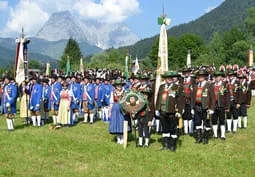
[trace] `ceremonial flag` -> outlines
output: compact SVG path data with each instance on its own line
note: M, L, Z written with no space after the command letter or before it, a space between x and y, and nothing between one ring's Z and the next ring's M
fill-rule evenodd
M187 61L187 67L190 68L191 66L191 57L190 50L188 50Z
M253 67L254 63L253 50L251 49L249 50L248 59L248 65L249 67Z
M46 76L49 76L50 74L50 63L46 63Z
M126 56L125 59L125 70L124 75L126 78L127 80L128 78L128 74L129 76L128 69L128 59L129 61L128 56Z
M84 67L83 62L83 58L81 56L80 63L80 71L83 75L84 73ZM70 70L70 69L69 68L69 70Z
M138 58L136 57L135 65L135 69L134 74L136 75L140 68L139 65Z
M20 39L18 39L17 42L16 59L16 64L15 79L19 86L25 79L25 75L24 62L24 39L22 38Z
M66 68L66 75L68 75L69 77L70 69L70 57L68 55L67 59Z

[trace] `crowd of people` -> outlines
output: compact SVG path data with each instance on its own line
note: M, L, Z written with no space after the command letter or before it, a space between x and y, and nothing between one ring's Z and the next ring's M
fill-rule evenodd
M70 77L63 74L53 74L48 77L41 75L33 75L19 86L15 82L13 78L6 76L1 81L1 113L5 114L8 131L14 130L14 121L16 113L17 101L20 100L20 113L19 117L24 119L25 123L36 127L42 126L46 123L52 123L54 128L69 127L79 123L81 115L83 117L82 122L87 123L94 124L96 120L101 120L109 122L109 133L116 135L116 142L123 145L123 122L128 120L128 130L129 132L138 130L137 147L149 147L151 130L151 127L155 127L155 132L162 135L162 150L168 150L175 151L178 138L181 134L193 136L198 144L201 143L208 144L210 137L211 128L213 133L213 138L217 139L226 140L225 131L236 133L239 128L247 128L247 122L248 118L247 111L251 104L251 98L253 89L255 89L255 70L251 68L228 65L229 66L221 66L217 71L214 67L202 66L198 67L186 68L180 71L167 71L161 75L163 81L157 91L156 86L155 73L142 71L127 78L118 70L111 71L106 69L102 74L101 70L90 70L83 73L72 73ZM140 93L147 102L139 112L127 112L123 110L120 101L128 90L133 90ZM136 99L130 99L130 103L138 101Z

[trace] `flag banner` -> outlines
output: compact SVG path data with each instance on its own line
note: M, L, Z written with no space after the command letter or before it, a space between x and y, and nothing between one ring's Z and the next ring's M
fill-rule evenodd
M191 57L190 50L188 50L187 61L187 67L190 68L191 66Z
M158 25L162 25L164 21L165 20L161 17L158 17Z
M136 56L135 67L135 71L134 72L136 76L137 72L140 70L139 61L138 63L138 58Z
M84 67L83 62L83 58L81 56L80 63L80 72L83 73L84 73ZM70 70L70 69L69 68L69 70Z
M124 75L126 78L127 80L129 76L128 65L128 61L129 59L127 55L125 58L125 70Z
M17 62L16 75L15 79L19 86L25 79L25 75L24 64L24 39L21 39L21 40L18 45L19 47L20 48L16 51L18 52L16 56L18 57L17 60Z
M254 65L254 61L253 50L251 49L249 50L248 61L248 66L252 67Z
M66 66L66 75L69 76L70 72L70 59L68 55Z
M46 76L49 76L50 74L50 63L46 63Z

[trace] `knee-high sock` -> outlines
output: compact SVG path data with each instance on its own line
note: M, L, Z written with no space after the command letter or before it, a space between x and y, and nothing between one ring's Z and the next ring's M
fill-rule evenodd
M88 113L84 113L84 123L87 123L88 119Z
M6 121L8 130L11 130L10 121L11 120L7 118Z
M139 146L142 146L143 144L143 137L139 137Z
M117 144L120 144L120 136L121 135L117 134Z
M57 123L57 116L55 115L52 116L53 122L53 124L56 125Z
M124 143L123 136L124 135L120 135L120 144L123 144Z
M184 120L184 133L187 134L188 134L188 120Z
M220 129L221 127L221 138L225 138L225 126L223 125L221 125Z
M244 128L247 128L247 116L243 117L243 122Z
M98 113L98 118L101 119L102 119L102 110L99 110Z
M233 120L233 132L237 132L237 130L238 120Z
M189 133L193 133L192 126L192 120L190 120L188 121L189 125Z
M90 118L90 123L93 123L94 115L95 114L91 113L89 114Z
M160 120L158 119L156 119L156 132L159 132L160 130Z
M216 125L211 126L213 127L214 138L215 137L219 137L217 136L218 126Z
M230 133L231 131L231 129L232 119L227 119L227 129Z
M149 144L149 138L145 138L145 146L148 146Z
M33 126L36 126L36 116L32 116L31 119L32 117Z
M11 130L14 130L14 119L10 119L10 124L11 128L10 126Z
M238 118L238 128L241 128L242 126L242 117L240 115Z
M41 124L41 116L37 116L37 125L40 126Z

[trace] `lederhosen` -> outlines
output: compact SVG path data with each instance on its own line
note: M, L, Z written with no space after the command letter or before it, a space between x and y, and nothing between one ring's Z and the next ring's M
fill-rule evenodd
M184 112L183 116L183 120L192 120L191 107L191 94L192 88L190 80L189 82L184 82L183 85L184 92L183 95L184 93L185 103Z
M237 120L238 118L238 109L236 109L236 91L237 83L236 85L235 80L233 80L231 81L230 79L230 83L228 85L229 95L230 101L229 108L229 112L227 112L227 119L231 119L231 116L233 116L233 120Z

